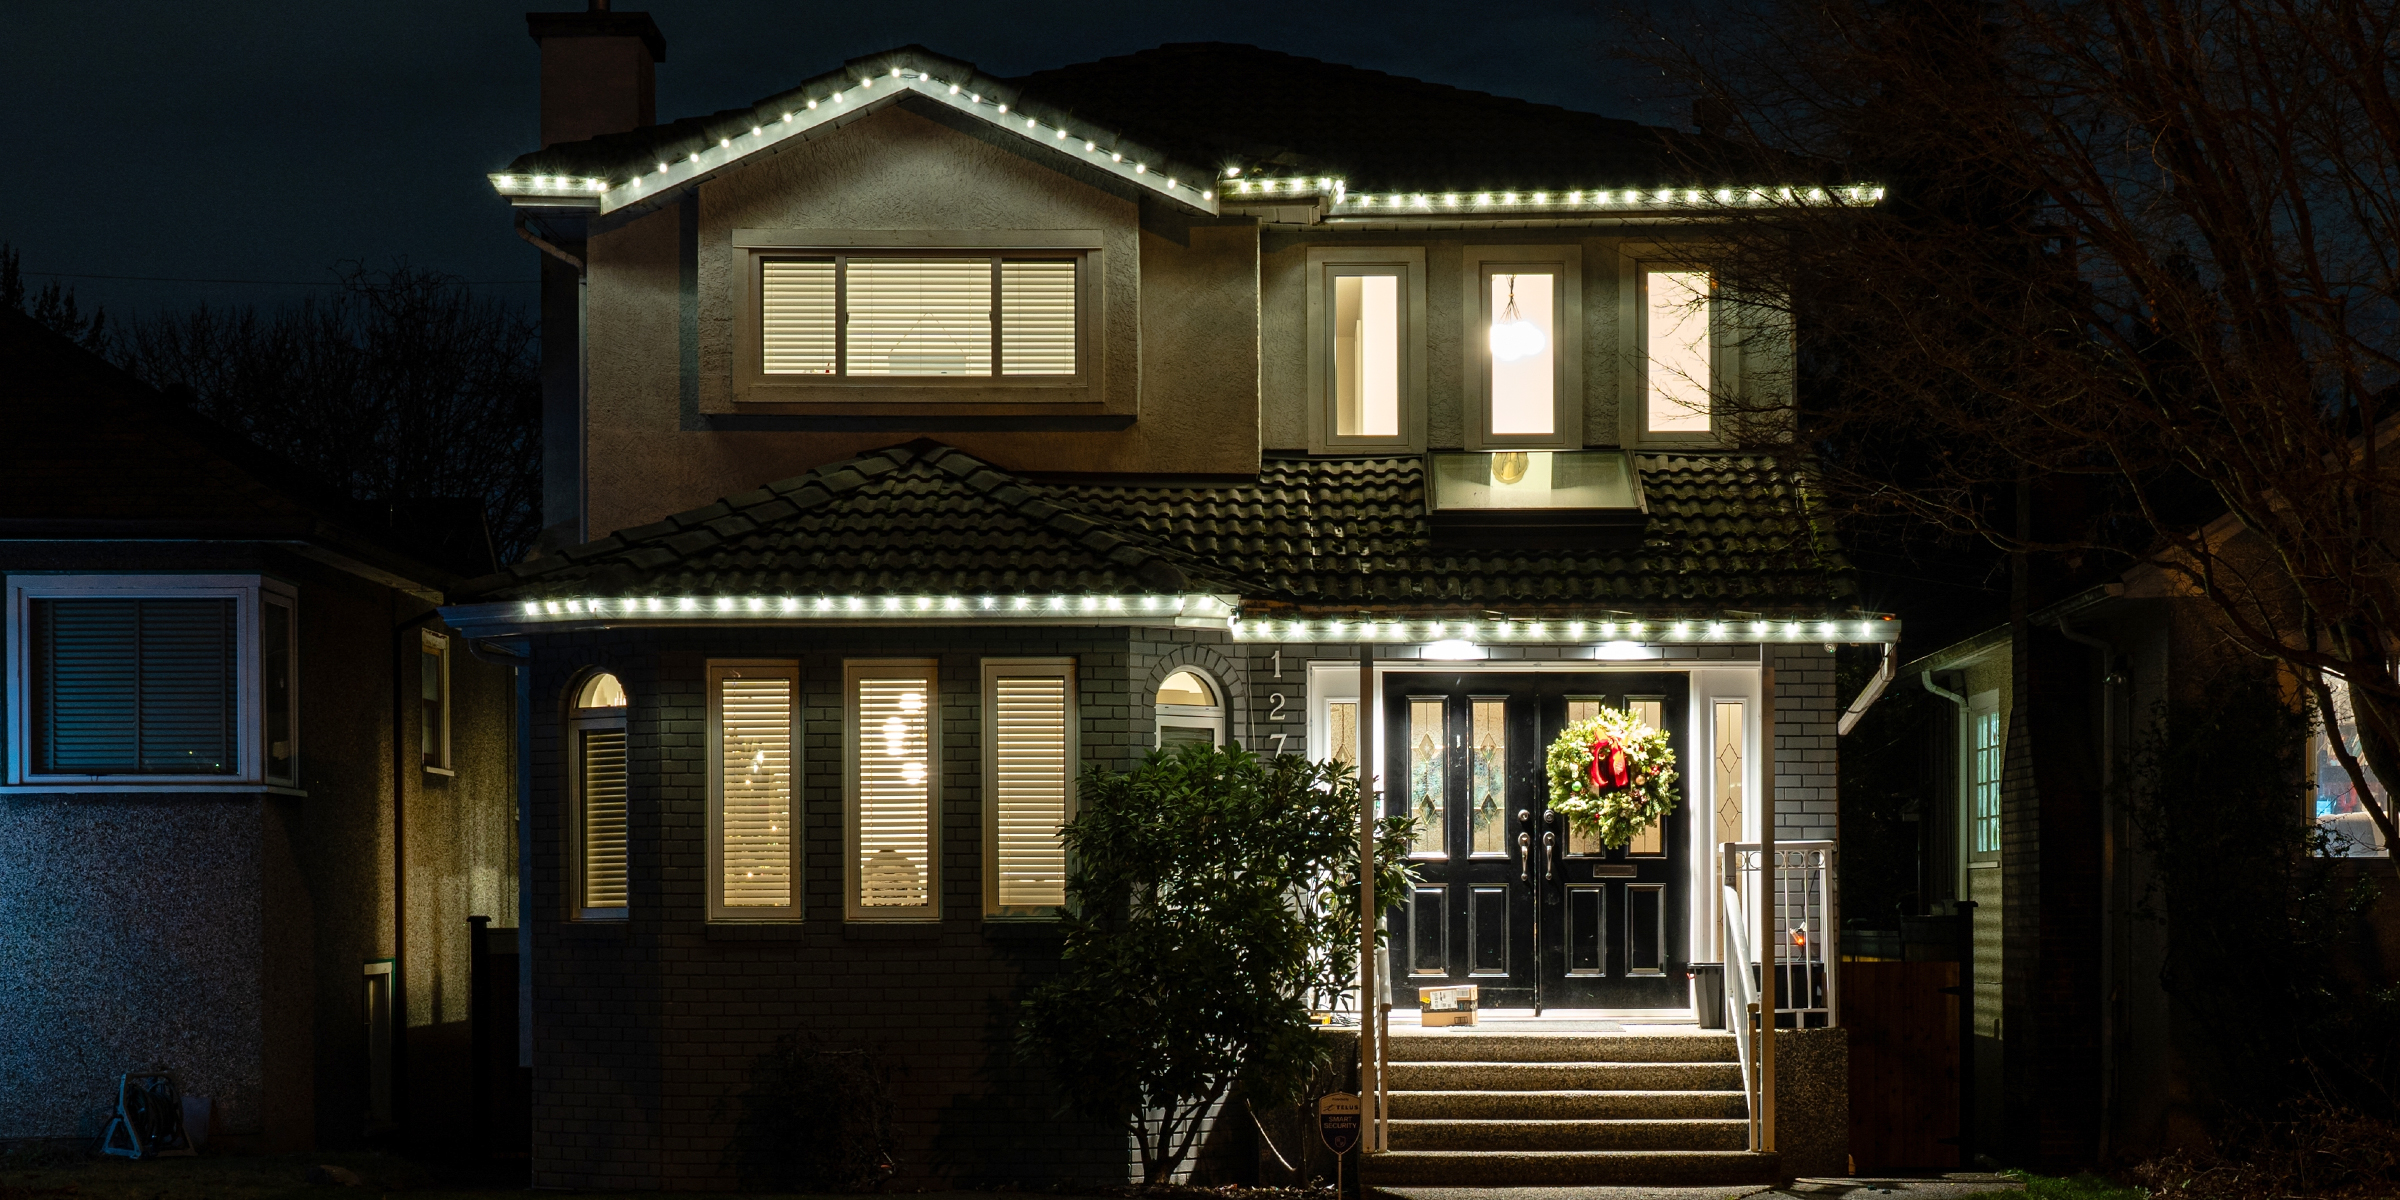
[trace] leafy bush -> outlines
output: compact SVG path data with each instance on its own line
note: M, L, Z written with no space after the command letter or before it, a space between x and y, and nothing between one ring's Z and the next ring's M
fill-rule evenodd
M1088 773L1081 782L1079 815L1065 827L1071 907L1060 975L1026 1001L1020 1035L1025 1050L1052 1063L1071 1102L1097 1119L1126 1126L1141 1148L1146 1181L1163 1184L1192 1152L1207 1115L1238 1083L1247 1099L1262 1106L1296 1101L1327 1051L1308 1023L1308 997L1337 994L1353 977L1358 931L1358 837L1361 803L1355 774L1341 765L1191 745L1153 753L1130 773ZM1396 901L1404 894L1407 817L1389 817L1379 824L1376 894Z

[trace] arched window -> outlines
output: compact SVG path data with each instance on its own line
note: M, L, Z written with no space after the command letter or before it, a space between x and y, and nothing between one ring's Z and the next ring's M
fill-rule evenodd
M627 698L621 682L612 673L594 673L579 686L570 720L570 835L576 851L570 858L575 867L570 885L571 904L577 917L588 920L625 919L629 906L627 870Z
M1189 743L1199 743L1222 747L1226 741L1226 712L1222 691L1216 683L1194 668L1182 668L1173 672L1161 683L1154 698L1158 747L1167 748Z

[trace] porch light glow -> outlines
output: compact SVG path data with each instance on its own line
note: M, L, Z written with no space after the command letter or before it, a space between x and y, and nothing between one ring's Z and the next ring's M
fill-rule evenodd
M1459 640L1445 640L1432 643L1424 647L1423 658L1445 661L1475 660L1483 657L1482 650L1471 642Z

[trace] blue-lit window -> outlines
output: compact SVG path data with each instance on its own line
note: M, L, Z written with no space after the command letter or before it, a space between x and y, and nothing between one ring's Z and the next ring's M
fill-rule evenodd
M1972 748L1972 805L1971 828L1973 852L1978 855L1996 855L2001 850L2000 783L2003 751L2001 718L1997 711L1976 711L1971 716Z

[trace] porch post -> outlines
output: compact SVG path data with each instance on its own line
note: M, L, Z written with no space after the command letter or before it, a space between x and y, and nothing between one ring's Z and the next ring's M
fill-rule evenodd
M1384 1151L1379 1072L1377 1005L1379 994L1375 948L1378 910L1374 893L1375 826L1379 805L1375 787L1376 723L1374 715L1373 645L1362 639L1359 648L1359 676L1357 718L1358 772L1361 801L1360 849L1361 867L1361 902L1359 1022L1360 1087L1365 1127L1362 1149L1372 1153Z
M1759 850L1759 932L1756 943L1761 961L1759 997L1761 1031L1758 1046L1760 1084L1759 1111L1762 1151L1773 1152L1776 1148L1775 1066L1776 1016L1778 1002L1776 910L1780 898L1778 873L1775 863L1777 794L1776 699L1772 646L1761 643L1761 770L1763 805L1760 815Z

